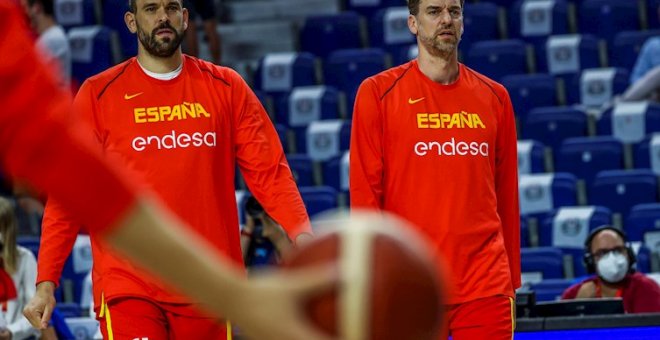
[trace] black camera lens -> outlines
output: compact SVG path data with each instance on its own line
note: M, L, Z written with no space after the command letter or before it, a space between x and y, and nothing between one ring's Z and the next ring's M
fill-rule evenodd
M264 209L254 196L250 196L247 200L245 204L245 210L248 215L254 218L258 218L260 216L264 213Z

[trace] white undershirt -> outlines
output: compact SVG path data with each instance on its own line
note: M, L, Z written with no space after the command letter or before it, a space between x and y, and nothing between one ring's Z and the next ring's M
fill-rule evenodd
M160 73L152 72L146 69L141 65L139 61L138 62L138 63L142 70L149 76L156 79L161 80L171 80L175 78L181 74L183 63L181 63L179 67L176 69L170 72L166 73Z

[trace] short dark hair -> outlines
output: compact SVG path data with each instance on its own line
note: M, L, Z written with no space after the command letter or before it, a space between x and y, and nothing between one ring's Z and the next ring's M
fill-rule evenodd
M29 6L32 6L38 3L39 4L41 5L45 14L50 16L54 16L54 0L28 0L28 2L27 2Z
M410 14L415 16L417 15L419 11L419 7L421 0L407 0L407 3L409 11ZM464 6L464 1L466 0L461 0L461 8L465 7Z
M129 0L128 3L128 10L132 13L136 13L137 9L137 0ZM180 1L183 6L183 0L180 0Z

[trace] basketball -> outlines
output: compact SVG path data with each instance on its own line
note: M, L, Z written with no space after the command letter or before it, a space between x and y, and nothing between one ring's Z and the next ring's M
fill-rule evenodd
M398 219L388 215L364 213L351 213L350 218L335 216L315 225L315 231L321 225L322 230L313 241L299 248L287 261L285 267L303 267L329 263L337 266L341 282L339 286L326 293L311 298L305 307L307 314L315 324L330 335L352 340L372 339L385 340L397 340L410 339L421 340L438 338L442 319L443 294L436 265L424 240Z

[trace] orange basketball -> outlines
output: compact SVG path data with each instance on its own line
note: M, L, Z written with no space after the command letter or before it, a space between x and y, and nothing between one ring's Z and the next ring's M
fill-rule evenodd
M309 317L322 329L331 335L350 340L410 340L438 339L441 324L443 299L438 273L425 241L398 219L378 213L352 213L350 218L325 218L322 224L333 225L317 236L314 241L297 250L287 261L288 267L303 267L327 263L336 264L344 284L326 293L312 298L306 307Z

